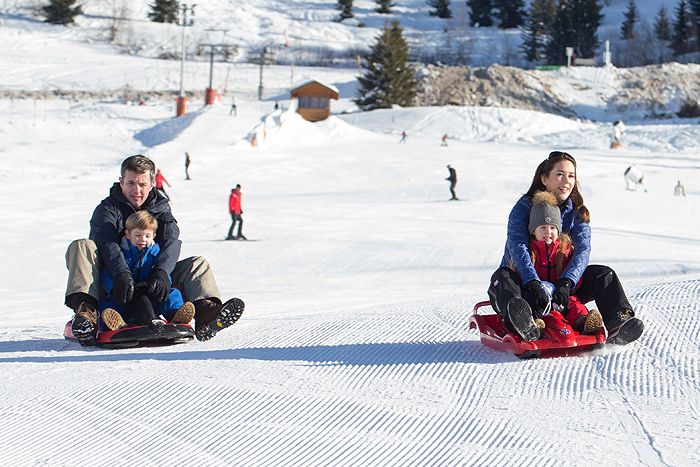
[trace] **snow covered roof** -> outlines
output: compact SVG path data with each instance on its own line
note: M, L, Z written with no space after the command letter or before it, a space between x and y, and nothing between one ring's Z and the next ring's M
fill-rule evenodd
M319 81L320 80L311 79L297 86L290 91L293 98L299 90L308 86L315 83L329 90L332 98L337 99L339 98L339 90L335 86Z

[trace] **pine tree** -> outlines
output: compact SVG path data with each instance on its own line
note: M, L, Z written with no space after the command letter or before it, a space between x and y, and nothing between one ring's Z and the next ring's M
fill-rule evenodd
M595 53L599 45L597 32L603 18L601 13L602 7L598 0L571 0L571 17L574 33L574 45L577 55L581 57L592 57Z
M493 25L492 13L493 7L492 0L468 0L467 2L471 10L470 15L470 25L473 27L488 27Z
M353 5L353 0L338 0L337 9L341 11L340 15L338 19L340 21L350 18L355 17L352 11Z
M621 39L626 40L631 40L636 38L635 29L635 25L639 20L639 16L635 0L628 0L627 9L624 15L625 19L621 27Z
M178 19L178 15L179 5L177 0L155 0L155 2L150 5L151 10L148 14L149 19L153 22L166 23L176 23Z
M73 7L76 1L77 0L50 0L50 4L42 8L46 16L46 22L54 24L58 24L65 25L75 23L74 17L82 13L82 6Z
M686 8L686 4L685 0L680 0L678 7L676 9L676 18L673 27L673 33L671 47L676 56L682 55L689 52L689 46L688 39L691 31L690 22Z
M663 42L667 42L671 40L671 27L667 12L667 10L663 6L659 9L654 25L654 29L655 35L657 39Z
M522 35L523 47L523 52L527 60L531 62L539 62L544 58L549 34L556 15L556 7L555 0L534 0L532 4L526 20Z
M516 28L520 26L524 23L525 15L524 0L495 0L494 3L496 10L496 16L499 20L499 28L506 29Z
M391 12L391 7L395 6L395 4L391 1L393 0L376 0L377 5L376 12L380 13L381 14L390 14Z
M427 0L428 5L434 8L429 14L432 16L436 16L440 18L447 19L452 17L450 6L450 0Z
M548 64L553 65L562 65L566 63L566 55L565 51L566 47L575 47L574 36L573 15L571 6L569 0L559 0L557 11L551 28L550 39L546 47L546 56Z
M691 27L691 33L694 39L694 43L690 50L700 51L700 0L689 0L689 4Z
M398 20L394 19L391 28L387 25L372 47L368 56L364 57L362 64L364 71L362 76L358 77L360 97L354 101L362 110L371 110L379 108L389 108L393 105L410 106L415 95L416 83L415 74L408 64L408 47Z

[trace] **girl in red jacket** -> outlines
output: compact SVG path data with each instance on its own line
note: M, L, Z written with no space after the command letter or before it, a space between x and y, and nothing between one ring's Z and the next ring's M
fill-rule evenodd
M529 229L531 234L530 247L530 255L541 284L547 297L546 304L541 293L535 294L533 310L538 309L544 314L548 313L552 306L551 299L555 289L555 284L573 254L574 247L568 234L559 234L561 227L561 216L555 196L548 192L543 191L535 194L532 200L532 209L530 214ZM594 309L589 311L583 303L578 300L576 296L571 295L566 309L558 310L577 332L584 334L595 334L601 330L603 325L602 316L598 310Z

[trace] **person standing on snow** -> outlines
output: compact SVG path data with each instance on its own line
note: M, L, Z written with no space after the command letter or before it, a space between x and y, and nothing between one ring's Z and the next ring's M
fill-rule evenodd
M677 184L674 188L674 196L681 196L685 197L686 195L684 187L681 183L679 179L677 183Z
M233 95L232 98L232 103L229 115L237 116L237 100L235 95Z
M405 144L408 136L406 131L405 130L401 132L401 138L399 142Z
M551 304L566 308L572 295L576 296L582 304L594 300L601 314L608 333L607 343L625 345L638 339L644 331L644 324L635 314L617 275L610 267L601 265L589 265L591 243L590 214L579 191L575 159L569 153L554 151L537 167L530 187L512 209L508 219L506 246L500 267L492 275L488 293L493 309L506 321L509 315L523 316L532 313L530 306L523 298L524 293L539 293L535 289L541 289L541 281L532 263L528 249L530 240L528 228L533 196L540 191L547 191L554 195L558 203L561 216L561 230L570 236L574 248L572 256L556 282ZM527 323L528 328L535 323Z
M447 142L448 136L447 134L444 134L441 139L441 146L448 146Z
M120 181L112 185L109 195L95 209L90 222L89 239L74 240L69 246L65 255L68 272L68 281L64 303L75 312L71 326L73 334L82 346L94 345L96 341L97 304L101 294L100 271L105 267L114 280L111 295L118 303L125 304L133 300L135 289L134 277L125 260L118 242L125 229L125 220L134 212L146 210L158 220L155 241L159 246L160 250L147 283L146 293L153 301L163 301L169 294L172 282L178 285L184 300L192 302L195 308L195 332L198 340L210 340L218 331L235 323L244 311L244 302L236 297L222 303L220 292L208 262L201 255L178 261L181 245L179 238L179 229L168 202L154 187L155 165L147 156L133 155L122 161Z
M188 152L185 152L186 155L185 164L186 180L191 180L189 174L188 170L191 162L191 160L190 156Z
M614 121L613 128L613 135L611 143L611 149L619 148L623 146L622 142L626 128L622 120Z
M248 240L242 233L242 226L243 224L241 202L242 200L241 185L237 184L235 188L231 190L231 193L229 199L229 211L232 221L227 235L226 240ZM236 236L232 235L237 222L238 224L238 232Z
M451 196L450 200L458 200L457 196L456 198L455 188L457 181L457 177L456 170L448 164L447 167L449 172L449 176L444 180L446 180L450 182L450 188Z
M161 169L157 169L155 177L155 187L165 198L169 200L169 196L167 194L164 189L164 184L167 184L168 187L170 187L169 183L165 178L160 170Z

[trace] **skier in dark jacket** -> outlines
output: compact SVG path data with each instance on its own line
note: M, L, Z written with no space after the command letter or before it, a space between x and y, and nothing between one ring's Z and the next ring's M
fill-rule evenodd
M450 182L450 186L451 198L450 200L458 200L457 196L456 198L455 188L457 181L457 177L456 170L448 164L447 167L449 172L449 176L445 179Z
M65 303L75 311L72 327L73 333L82 345L91 345L95 343L97 303L102 294L100 283L100 268L104 267L115 280L111 295L120 303L128 303L134 296L134 279L122 253L119 242L124 232L126 218L136 211L145 209L159 221L155 239L160 248L160 253L153 266L147 289L148 296L155 301L162 301L169 293L172 281L177 284L185 299L192 302L195 307L195 329L198 340L206 340L214 336L218 330L234 323L241 315L244 305L240 299L234 298L222 304L219 290L208 263L202 256L191 257L178 261L181 245L177 223L171 212L169 202L154 188L155 166L147 156L137 155L125 159L121 166L121 178L111 188L110 195L97 206L90 221L90 232L89 239L74 240L66 252L66 261L69 272Z
M574 248L572 256L556 282L551 304L567 308L572 293L584 304L594 299L608 331L608 342L623 345L638 339L642 335L644 324L635 315L616 274L611 268L601 265L589 265L591 232L589 222L590 214L578 189L575 159L568 153L553 151L537 168L531 186L515 205L509 215L505 251L500 267L492 276L488 292L493 308L508 323L511 315L532 315L532 309L522 297L524 293L536 301L546 301L547 297L531 259L528 247L530 240L528 229L532 198L537 191L548 191L556 197L561 214L561 232L570 235ZM534 323L527 323L528 328Z

